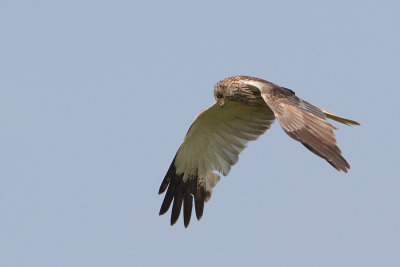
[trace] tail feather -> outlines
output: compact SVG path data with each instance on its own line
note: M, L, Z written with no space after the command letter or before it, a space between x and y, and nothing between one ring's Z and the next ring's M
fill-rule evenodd
M337 115L322 108L320 108L326 116L328 118L344 124L349 125L360 125L360 123L356 122L356 121L341 117Z

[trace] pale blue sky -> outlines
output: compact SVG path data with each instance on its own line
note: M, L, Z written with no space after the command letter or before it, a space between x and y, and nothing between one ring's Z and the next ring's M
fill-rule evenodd
M399 88L400 6L397 1L241 1L154 2L116 1L6 1L0 3L0 253L0 266L400 266L400 239L399 116ZM213 86L218 80L233 75L248 75L263 78L294 90L301 98L362 123L361 127L338 126L338 142L351 167L349 174L340 173L287 136L276 122L258 141L250 143L228 176L223 178L217 186L200 222L193 218L188 229L183 228L182 217L174 227L169 226L169 215L157 216L163 197L157 195L158 188L193 118L203 109L213 103Z

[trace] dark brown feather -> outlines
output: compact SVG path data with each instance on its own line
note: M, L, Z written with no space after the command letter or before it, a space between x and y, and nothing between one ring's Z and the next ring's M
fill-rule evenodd
M181 210L183 198L183 194L182 194L181 190L178 191L181 191L177 193L174 198L174 202L172 207L171 216L171 225L175 224L179 217ZM180 187L179 189L181 189Z
M185 227L188 227L191 217L193 202L193 196L191 195L186 195L184 199L184 208L183 212L184 216L184 223Z
M195 196L195 206L196 216L198 220L200 220L203 214L204 206L204 201L202 201L202 200L199 196Z
M168 210L173 202L171 214L171 225L175 224L179 217L183 205L184 224L186 228L189 224L191 216L193 203L193 195L195 199L195 209L197 218L200 219L203 213L204 203L209 194L203 187L198 184L198 175L192 175L187 181L183 181L183 173L177 175L175 165L175 158L174 158L160 187L159 194L167 191L160 209L159 215L165 214Z

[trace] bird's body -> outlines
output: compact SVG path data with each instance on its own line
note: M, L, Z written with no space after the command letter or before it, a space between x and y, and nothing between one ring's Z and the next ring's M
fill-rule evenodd
M214 95L217 102L199 114L190 127L160 187L159 194L168 189L160 210L160 215L165 213L173 202L171 217L171 225L175 223L179 216L183 203L184 223L187 228L189 223L194 199L196 215L199 220L202 216L205 202L209 200L213 188L220 178L216 171L226 176L229 172L231 167L238 161L238 155L245 147L248 142L256 139L268 129L276 118L286 133L294 139L300 142L307 148L318 156L323 158L337 170L346 172L350 167L346 160L342 157L341 152L337 145L333 132L336 128L325 120L329 118L348 125L360 125L357 122L343 118L298 98L292 90L282 87L261 79L245 76L235 76L219 81L214 88Z

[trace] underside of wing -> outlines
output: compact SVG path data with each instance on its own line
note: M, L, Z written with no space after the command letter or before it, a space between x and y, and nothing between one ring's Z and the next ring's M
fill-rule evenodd
M179 217L183 203L183 209L185 227L189 225L194 200L196 215L199 220L202 216L205 202L209 200L213 188L221 177L215 171L227 176L231 168L238 160L239 153L243 150L248 142L256 139L268 129L275 118L273 113L268 106L252 106L230 101L223 109L216 103L198 115L192 124L171 165L160 187L159 194L167 191L160 210L160 215L165 214L173 201L171 216L171 225L175 223Z
M288 135L294 139L300 142L311 151L320 157L323 158L337 170L347 172L350 167L348 163L343 157L341 151L338 146L333 131L335 127L326 121L327 116L336 116L335 120L344 119L343 123L352 124L353 121L345 119L331 113L328 115L321 109L295 96L294 92L288 89L280 87L277 87L271 90L262 92L262 96L274 113L281 126Z

